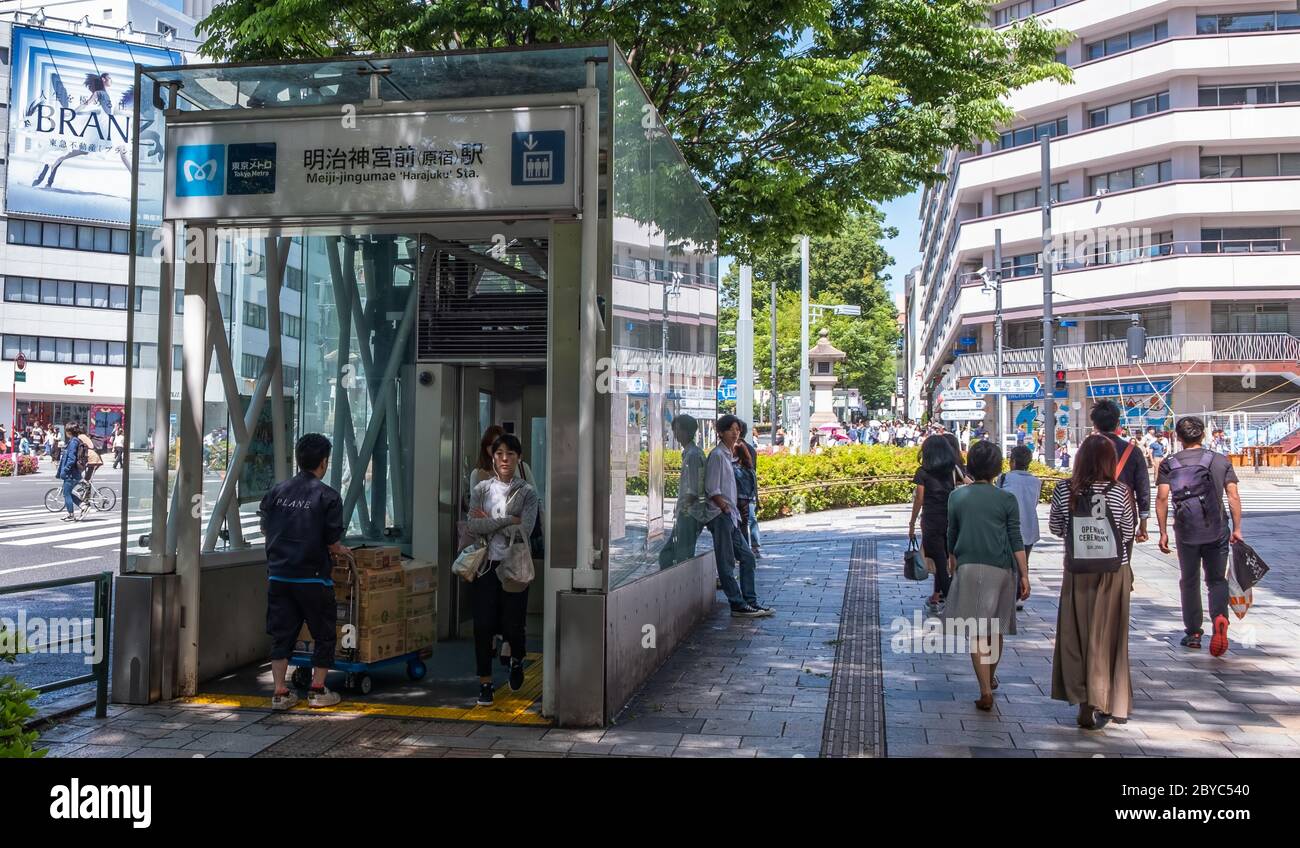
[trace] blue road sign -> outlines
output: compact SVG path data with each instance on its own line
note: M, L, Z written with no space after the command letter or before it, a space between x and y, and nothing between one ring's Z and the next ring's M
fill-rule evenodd
M721 381L718 391L717 396L719 402L730 401L736 401L738 396L737 382L736 379L729 378Z
M1036 377L975 377L970 384L970 388L976 395L997 394L1019 395L1024 394L1034 394L1040 391L1042 387L1040 380Z

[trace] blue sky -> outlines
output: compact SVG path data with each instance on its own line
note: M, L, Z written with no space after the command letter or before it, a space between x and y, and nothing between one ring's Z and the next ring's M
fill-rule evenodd
M920 222L918 215L921 193L919 189L914 193L885 204L881 207L886 217L886 224L898 229L898 236L886 243L886 249L895 262L888 270L892 278L888 287L890 292L896 296L900 293L905 275L920 262L921 257L919 252Z

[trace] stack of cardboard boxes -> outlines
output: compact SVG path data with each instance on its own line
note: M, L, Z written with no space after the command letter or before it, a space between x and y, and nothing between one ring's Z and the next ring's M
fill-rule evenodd
M437 579L435 564L416 561L402 562L400 549L393 547L362 547L352 548L352 556L356 564L356 580L353 584L347 560L336 557L332 573L335 594L339 658L371 663L405 653L424 650L432 646L435 632ZM344 651L353 646L343 640L353 604L356 610L355 656L349 657ZM310 635L304 626L298 648L310 651Z

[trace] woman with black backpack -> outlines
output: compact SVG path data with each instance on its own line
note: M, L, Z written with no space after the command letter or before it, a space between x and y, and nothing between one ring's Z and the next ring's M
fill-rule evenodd
M1065 567L1059 604L1051 697L1078 706L1078 726L1089 729L1097 727L1097 713L1120 724L1127 721L1132 699L1128 645L1130 605L1133 578L1129 557L1136 531L1137 511L1133 493L1126 485L1115 481L1118 458L1109 438L1097 433L1086 438L1076 454L1072 479L1059 481L1052 497L1049 526L1052 533L1065 539Z

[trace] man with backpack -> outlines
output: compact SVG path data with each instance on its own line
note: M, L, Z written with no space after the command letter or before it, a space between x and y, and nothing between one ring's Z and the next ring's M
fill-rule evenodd
M1202 636L1201 570L1204 570L1214 631L1210 646L1211 656L1221 656L1228 648L1228 583L1226 577L1230 543L1242 542L1242 512L1237 478L1229 458L1202 448L1206 428L1202 419L1189 416L1177 421L1176 434L1184 449L1162 461L1158 471L1157 515L1160 551L1167 554L1171 551L1166 523L1171 499L1174 505L1174 529L1180 569L1181 604L1186 634L1180 643L1186 648L1200 649ZM1231 533L1223 504L1225 492L1232 512Z

